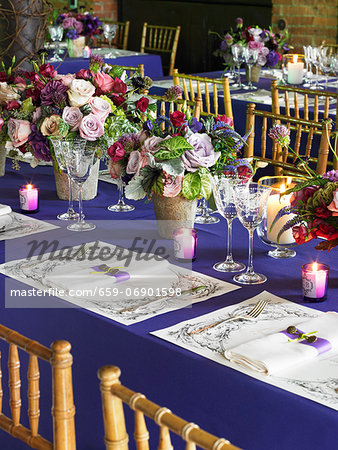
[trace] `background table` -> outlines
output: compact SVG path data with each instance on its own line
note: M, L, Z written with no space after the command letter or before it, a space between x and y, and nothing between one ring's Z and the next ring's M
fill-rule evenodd
M321 310L338 310L337 252L321 253L315 251L312 242L297 248L297 256L289 260L273 260L266 255L268 248L255 236L255 269L268 276L268 282L262 285L242 288L225 295L127 327L82 309L48 308L5 308L5 277L0 275L0 322L48 346L57 338L71 341L74 359L73 374L77 447L81 450L104 450L99 384L96 373L103 364L115 364L122 368L122 382L136 391L145 393L150 399L215 434L224 436L243 449L275 450L295 449L300 450L327 450L335 448L337 441L338 417L337 411L269 385L152 336L148 333L244 300L266 290L297 303L301 303L301 265L316 259L330 265L330 278L327 302L306 305ZM8 204L17 212L19 207L17 192L19 186L29 180L40 186L40 212L34 216L39 219L54 220L57 213L66 209L67 203L57 199L53 184L51 167L31 168L23 163L20 172L11 169L9 163L5 177L0 178L0 202ZM85 203L86 220L101 219L104 228L114 234L114 220L154 219L152 205L135 202L136 211L124 215L110 212L105 207L117 200L116 186L100 181L98 197ZM232 275L215 272L211 266L225 257L225 220L215 225L198 225L198 254L193 269L232 282ZM51 437L50 401L51 393L49 366L41 362L41 408L40 434ZM234 225L234 257L246 263L248 246L247 231L235 220ZM22 360L22 423L27 425L26 374L28 365ZM9 438L0 430L0 449L27 449L23 444ZM7 377L3 377L4 392L3 409L8 416L8 402ZM5 242L0 242L0 258L3 263L6 251ZM1 359L3 367L8 363L5 351ZM157 432L153 437L151 448L156 448ZM19 249L23 242L18 238L15 244Z
M146 75L152 78L158 78L163 77L163 72L161 60L161 56L153 54L140 53L123 50L115 50L117 56L114 58L104 58L105 62L112 65L118 65L136 67L140 64L144 64L145 74ZM81 69L87 69L89 64L89 59L79 58L70 58L68 57L60 63L53 63L54 68L61 74L74 73L78 72Z

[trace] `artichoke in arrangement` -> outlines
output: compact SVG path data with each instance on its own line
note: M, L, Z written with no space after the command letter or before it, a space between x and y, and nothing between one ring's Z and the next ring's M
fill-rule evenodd
M306 204L306 209L309 210L313 210L318 207L322 206L322 204L328 205L332 202L333 198L333 194L334 192L338 187L338 182L333 182L335 183L328 183L324 186L316 191L313 196L309 198Z

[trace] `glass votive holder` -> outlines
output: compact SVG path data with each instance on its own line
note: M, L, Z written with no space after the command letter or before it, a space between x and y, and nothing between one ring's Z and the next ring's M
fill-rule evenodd
M19 191L20 208L22 213L29 214L35 213L39 211L39 187L30 184L20 186Z
M197 241L197 230L189 228L180 228L173 231L174 245L174 254L176 259L181 262L191 262L196 259Z
M316 302L320 302L325 300L327 296L327 288L328 282L329 266L319 263L310 263L302 265L302 282L303 298L305 301Z
M288 84L295 85L299 85L303 83L304 77L305 59L303 54L287 54L283 56L283 72L285 80Z

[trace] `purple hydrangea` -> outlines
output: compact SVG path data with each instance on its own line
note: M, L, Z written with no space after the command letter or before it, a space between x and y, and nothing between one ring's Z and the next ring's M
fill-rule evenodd
M49 105L62 106L62 104L65 100L68 87L63 84L61 80L53 80L48 82L42 90L40 95L41 101L41 106Z
M33 149L33 152L36 159L47 161L51 161L52 159L47 138L41 134L41 133L37 128L36 124L31 124L31 129L32 131L28 139L29 143Z

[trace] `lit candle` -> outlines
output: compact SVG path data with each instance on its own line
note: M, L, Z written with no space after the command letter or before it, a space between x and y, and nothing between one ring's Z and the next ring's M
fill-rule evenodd
M83 49L83 58L89 59L91 55L91 50L89 46L85 46Z
M271 192L277 191L277 193L270 194L267 203L267 236L268 240L272 243L277 243L277 238L280 231L287 222L292 219L296 215L292 214L288 214L281 217L274 225L270 231L270 229L273 222L276 216L283 207L290 206L291 195L280 195L288 188L292 187L291 182L291 177L287 179L287 187L284 183L277 187L273 186L273 191ZM295 243L292 232L292 227L282 233L279 238L278 243L282 245Z
M288 63L288 76L287 80L289 84L301 84L303 81L303 77L304 63L302 62L297 62L298 56L297 54L293 55L293 62Z
M315 262L311 264L304 264L302 267L302 282L303 294L304 300L311 301L322 301L326 299L329 268L326 264L320 264Z
M23 213L34 213L38 211L39 207L39 188L36 186L29 184L28 185L24 185L20 186L19 191L20 207Z
M194 261L196 258L197 233L196 229L185 228L182 228L175 230L173 234L174 238L174 251L176 259L183 261Z

